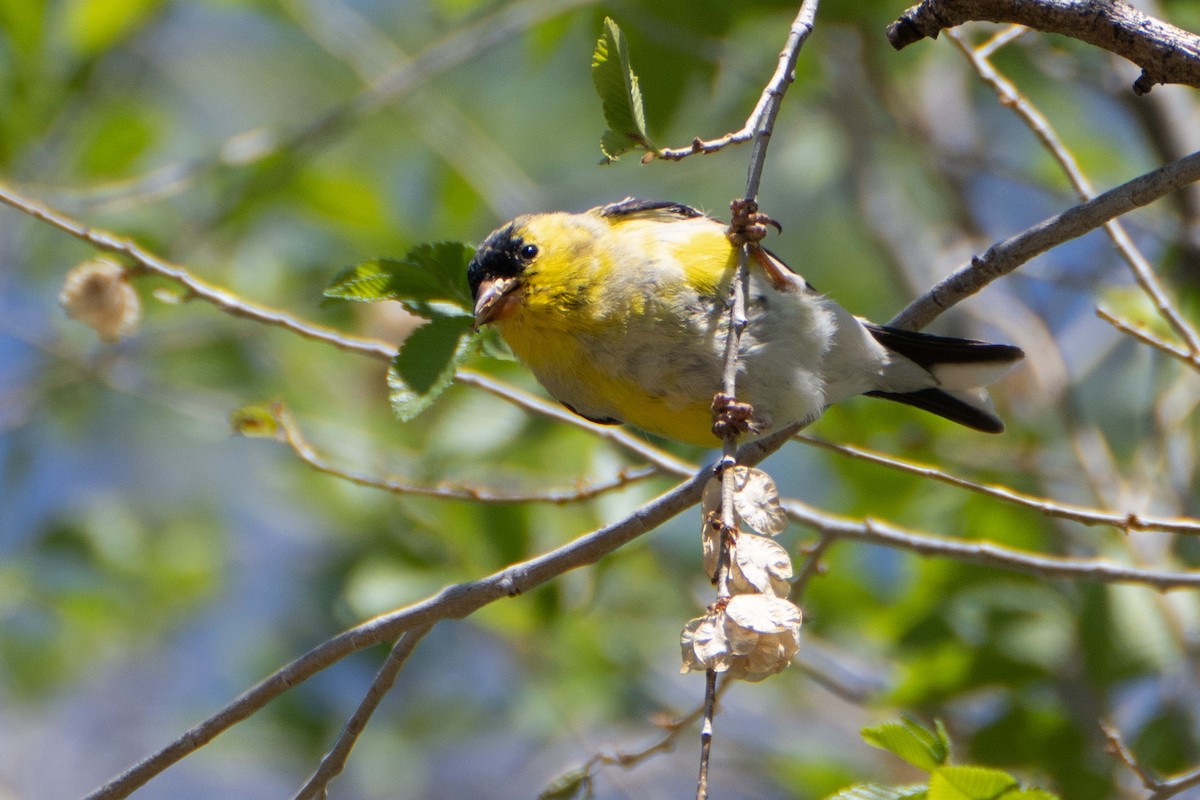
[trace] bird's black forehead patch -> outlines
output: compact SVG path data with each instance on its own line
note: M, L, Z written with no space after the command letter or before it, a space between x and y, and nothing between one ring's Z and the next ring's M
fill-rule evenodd
M524 271L527 262L519 256L520 249L524 243L523 237L518 233L515 224L509 224L493 232L479 246L468 267L468 281L473 298L477 298L479 286L487 278L512 277Z

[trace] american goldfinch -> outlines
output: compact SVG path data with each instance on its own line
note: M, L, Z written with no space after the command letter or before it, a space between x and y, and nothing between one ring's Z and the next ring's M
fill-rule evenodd
M517 357L552 395L579 416L601 424L625 423L666 438L711 447L721 444L713 432L712 401L721 389L725 344L729 329L728 299L739 256L723 223L683 204L630 198L581 213L543 213L518 217L486 237L467 268L476 326L494 325ZM880 326L855 317L819 292L765 250L761 264L751 260L746 307L748 323L740 343L737 398L751 405L750 431L759 437L796 422L811 423L831 404L860 393L909 404L984 432L999 432L1004 429L982 388L1024 355L1018 347L928 335Z

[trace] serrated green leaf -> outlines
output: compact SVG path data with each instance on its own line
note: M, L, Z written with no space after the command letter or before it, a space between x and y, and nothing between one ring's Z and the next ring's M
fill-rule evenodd
M948 732L943 722L940 718L936 718L934 732L936 738L935 749L935 753L939 754L940 763L944 764L948 762L951 749L951 744ZM919 724L914 720L908 719L914 724Z
M326 297L367 302L395 299L411 304L410 310L428 317L449 315L435 311L437 303L449 304L461 313L467 313L472 306L466 275L467 266L474 251L470 246L455 241L416 245L401 259L380 258L360 263L341 272L333 279L324 293ZM414 309L425 309L425 313Z
M870 783L868 784L856 784L824 799L827 800L926 800L927 794L927 787L923 785L891 786Z
M443 300L471 310L473 304L466 276L468 265L474 254L474 248L461 242L438 242L417 245L406 254L404 261L425 272L432 278L438 289L435 293L425 297L416 297L412 295L402 295L406 298L434 301Z
M517 361L515 356L505 341L500 337L499 333L494 326L485 326L479 330L476 336L480 354L489 358L505 361Z
M929 800L999 800L1002 796L1007 800L1009 792L1019 785L1013 776L1000 770L973 766L942 766L932 772L929 785Z
M428 408L453 380L455 370L476 348L476 340L470 336L470 320L463 317L437 317L415 330L404 342L388 371L389 395L394 412L403 421L409 421Z
M632 68L627 43L616 23L606 16L603 31L597 42L592 61L592 76L595 87L602 102L602 109L608 129L602 136L601 147L606 163L616 160L621 155L639 147L653 152L658 150L651 142L646 126L643 103L637 77Z
M949 741L940 723L936 732L929 730L914 720L907 717L899 721L895 721L863 729L860 734L868 743L893 753L918 768L931 771L946 763L949 756Z
M348 268L337 274L323 292L324 296L332 298L368 302L395 298L390 289L392 271L396 263L385 259L376 259L358 264Z
M427 319L431 319L443 317L457 317L473 320L473 315L471 311L457 304L443 301L436 301L430 302L418 300L410 300L403 299L398 300L406 310L415 315Z

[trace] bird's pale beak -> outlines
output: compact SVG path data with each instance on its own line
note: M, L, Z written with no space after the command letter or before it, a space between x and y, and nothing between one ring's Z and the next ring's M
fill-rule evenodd
M477 331L481 326L502 318L510 312L515 298L513 292L517 287L517 280L512 277L499 277L484 281L480 284L474 309L474 327Z

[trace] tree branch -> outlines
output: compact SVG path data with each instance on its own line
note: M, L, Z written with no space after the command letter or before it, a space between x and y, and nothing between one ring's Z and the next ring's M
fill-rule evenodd
M765 87L757 103L742 128L718 138L706 141L697 136L688 147L662 149L654 154L655 158L677 161L695 154L712 154L730 145L748 142L762 130L764 137L769 137L779 108L779 101L788 86L794 79L796 59L800 48L811 32L818 4L815 0L803 3L791 28L786 45L780 54L776 70ZM757 195L757 178L745 196L751 198ZM752 165L756 158L752 155ZM761 158L759 171L761 175Z
M582 536L557 549L471 582L452 585L417 603L362 623L315 647L243 693L213 715L156 752L88 795L84 800L115 800L125 797L232 726L244 720L278 696L344 658L367 647L397 639L404 633L433 625L440 620L464 618L492 602L524 593L570 570L589 565L696 504L711 473L707 468L617 522ZM738 453L738 462L753 466L783 445L797 431L795 426L744 446Z
M141 270L170 280L186 290L188 299L200 299L231 315L287 330L306 338L324 342L340 349L374 357L390 363L395 354L395 346L388 343L351 336L336 330L301 320L271 307L246 300L230 291L200 279L183 267L161 258L128 238L88 226L56 210L24 197L7 186L0 184L0 202L71 235L100 250L121 255L134 262Z
M1200 769L1196 769L1167 780L1158 780L1144 768L1125 744L1117 730L1108 724L1101 723L1101 730L1106 739L1108 751L1132 772L1150 793L1144 800L1168 800L1192 788L1200 785Z
M272 403L270 411L278 426L278 438L290 448L300 460L317 471L363 487L378 489L396 494L406 494L450 500L465 500L488 504L545 503L564 505L589 500L605 493L618 490L661 473L659 468L652 465L622 469L611 479L600 481L580 480L577 486L571 489L527 491L523 492L503 490L484 486L441 483L430 486L396 478L380 478L335 467L315 451L305 438L289 412L281 403Z
M328 783L342 772L352 749L377 707L394 683L400 671L416 646L428 631L428 626L411 630L401 635L378 671L363 699L348 721L334 745L322 760L315 772L295 794L294 800L307 800L311 798L325 798Z
M1200 37L1145 14L1121 0L924 0L903 13L887 30L888 40L898 50L924 38L936 38L941 31L974 20L1002 23L1015 23L1044 32L1057 33L1100 47L1125 58L1143 69L1133 86L1134 93L1145 94L1156 84L1176 83L1200 88Z
M1174 345L1154 335L1144 325L1131 322L1116 315L1104 306L1098 306L1096 310L1097 316L1120 331L1131 336L1139 341L1181 361L1196 370L1200 370L1200 353L1190 352Z
M1103 583L1128 583L1145 585L1163 591L1186 588L1200 588L1200 571L1175 572L1137 568L1099 559L1074 559L1026 552L983 541L964 541L911 531L873 519L855 520L822 512L795 500L785 500L783 506L790 518L797 522L837 538L852 539L915 552L921 555L945 557L958 561L1031 574L1041 577L1091 580Z
M970 46L957 31L949 31L947 36L966 58L983 81L992 88L1001 104L1015 113L1030 129L1061 167L1081 200L1088 201L1095 197L1095 189L1072 154L1062 141L1047 118L1003 75L993 66L988 57ZM1192 354L1200 355L1200 335L1177 309L1155 274L1149 262L1132 240L1121 222L1115 219L1105 222L1103 226L1113 245L1129 266L1137 283L1154 304L1157 310L1185 343Z
M1122 513L1057 502L1017 491L1005 486L978 483L955 476L940 469L857 447L838 444L809 436L797 436L798 441L860 460L937 481L1039 512L1047 516L1074 521L1088 526L1108 525L1124 531L1160 531L1177 534L1200 534L1200 520L1183 517L1172 518L1143 515L1132 512Z
M742 335L748 323L746 314L749 268L752 253L761 251L760 241L765 227L757 215L757 197L771 135L785 92L795 78L794 71L800 48L811 32L819 0L804 0L790 28L788 37L778 60L778 65L748 123L752 127L754 142L748 166L746 189L742 199L731 202L732 218L729 231L729 240L742 243L730 287L729 324L725 347L721 394L714 398L714 431L723 430L721 521L720 548L714 577L717 590L717 604L730 600L729 568L732 543L738 529L735 509L737 445L741 430L737 425L717 421L723 412L718 410L721 399L736 404L736 383ZM708 798L708 779L717 687L717 670L710 666L706 671L704 711L702 718L700 761L696 795L697 800ZM750 227L757 225L758 231L755 235L750 235Z
M1036 256L1054 247L1098 228L1108 221L1147 204L1200 179L1200 152L1189 155L1118 186L1085 203L1077 205L993 246L944 279L911 303L888 323L899 328L920 329L927 325L945 310L977 292L996 279L1010 273Z

